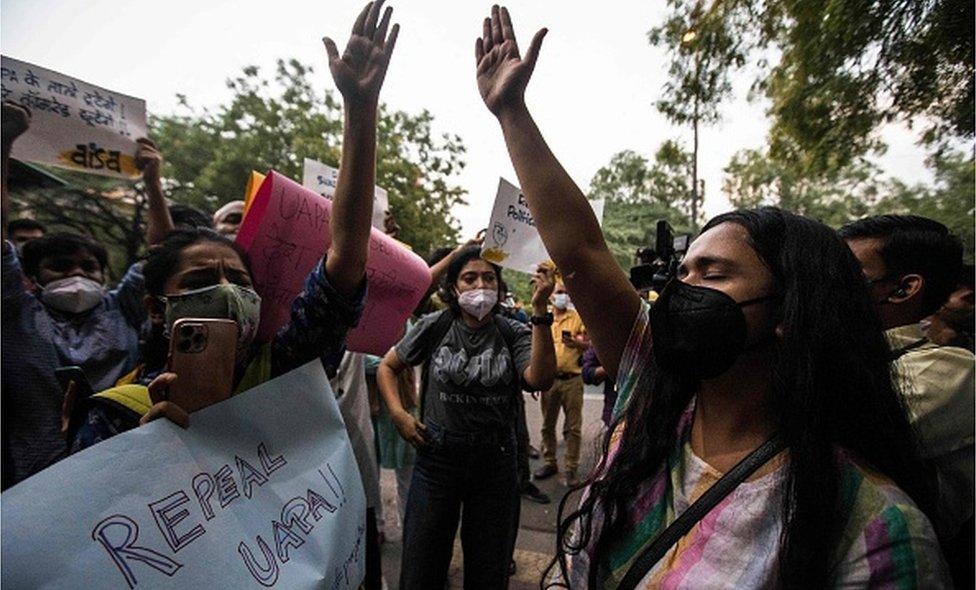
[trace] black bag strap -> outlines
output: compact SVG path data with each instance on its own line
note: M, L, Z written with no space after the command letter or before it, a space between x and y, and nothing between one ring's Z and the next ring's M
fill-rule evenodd
M429 383L428 371L429 373L430 358L434 353L449 331L454 320L453 314L450 309L444 309L437 313L441 314L435 319L431 328L430 345L430 353L424 362L421 369L421 384L419 400L420 421L424 421L425 400Z
M741 483L785 448L785 444L779 436L773 436L732 468L707 490L684 512L669 526L655 537L648 547L638 556L618 586L618 590L633 590L673 545L677 543L698 522Z

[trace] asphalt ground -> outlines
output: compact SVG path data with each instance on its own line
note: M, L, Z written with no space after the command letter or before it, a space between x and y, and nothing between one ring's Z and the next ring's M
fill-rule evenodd
M520 525L515 552L516 571L508 587L514 590L538 589L542 574L554 554L559 500L569 491L561 485L559 475L534 483L550 497L552 502L544 505L522 498ZM401 553L401 530L397 511L395 475L391 470L381 470L381 489L382 493L385 541L382 546L382 564L386 588L393 590L398 588ZM595 462L596 449L602 430L601 414L603 405L602 388L587 386L584 396L582 445L580 475L586 474ZM539 403L525 393L527 421L531 444L537 449L541 449L541 431L542 419ZM463 589L463 576L460 537L455 540L454 554L451 565L448 588ZM566 446L562 438L563 419L561 415L557 427L558 451L557 458L561 461ZM543 465L542 458L530 461L530 467L533 471ZM570 503L578 501L575 497Z

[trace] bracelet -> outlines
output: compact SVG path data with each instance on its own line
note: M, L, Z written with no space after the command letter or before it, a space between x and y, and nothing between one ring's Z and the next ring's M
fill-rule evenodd
M541 316L536 316L534 315L530 317L530 323L534 326L551 326L554 322L554 318L552 313L547 313Z

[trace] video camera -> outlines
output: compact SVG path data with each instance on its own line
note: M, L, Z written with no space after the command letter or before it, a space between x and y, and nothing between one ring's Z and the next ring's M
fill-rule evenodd
M668 281L676 274L677 268L687 250L690 240L690 234L684 234L676 237L669 223L665 220L659 220L656 225L656 237L654 247L643 247L638 249L636 253L637 264L630 269L630 280L633 286L639 291L653 290L660 292Z

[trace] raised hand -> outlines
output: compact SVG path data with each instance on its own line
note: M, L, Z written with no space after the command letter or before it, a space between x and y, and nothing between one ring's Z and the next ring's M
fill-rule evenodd
M524 59L520 55L511 20L507 8L494 5L491 11L491 17L484 20L483 27L483 36L476 39L475 50L477 69L477 80L479 91L488 109L498 117L506 108L524 105L524 92L535 66L543 39L547 32L545 28L538 31L533 38Z
M552 269L545 265L540 265L535 273L531 282L534 286L534 290L531 301L534 311L540 312L536 315L540 315L545 312L548 301L555 287L555 282L552 276Z
M377 104L379 95L399 31L399 24L394 24L387 38L387 32L392 14L392 7L387 7L383 14L382 19L378 21L379 13L384 0L377 0L366 5L359 15L352 29L352 34L344 52L341 57L333 40L327 37L323 39L329 56L329 66L337 87L345 100L373 105Z
M142 171L144 181L147 183L154 182L158 182L160 178L160 170L163 159L154 142L146 138L139 138L137 141L138 146L135 158L135 163L138 169Z
M27 130L29 126L31 117L29 110L19 105L6 101L2 103L2 138L0 138L5 149L12 145L13 141Z

